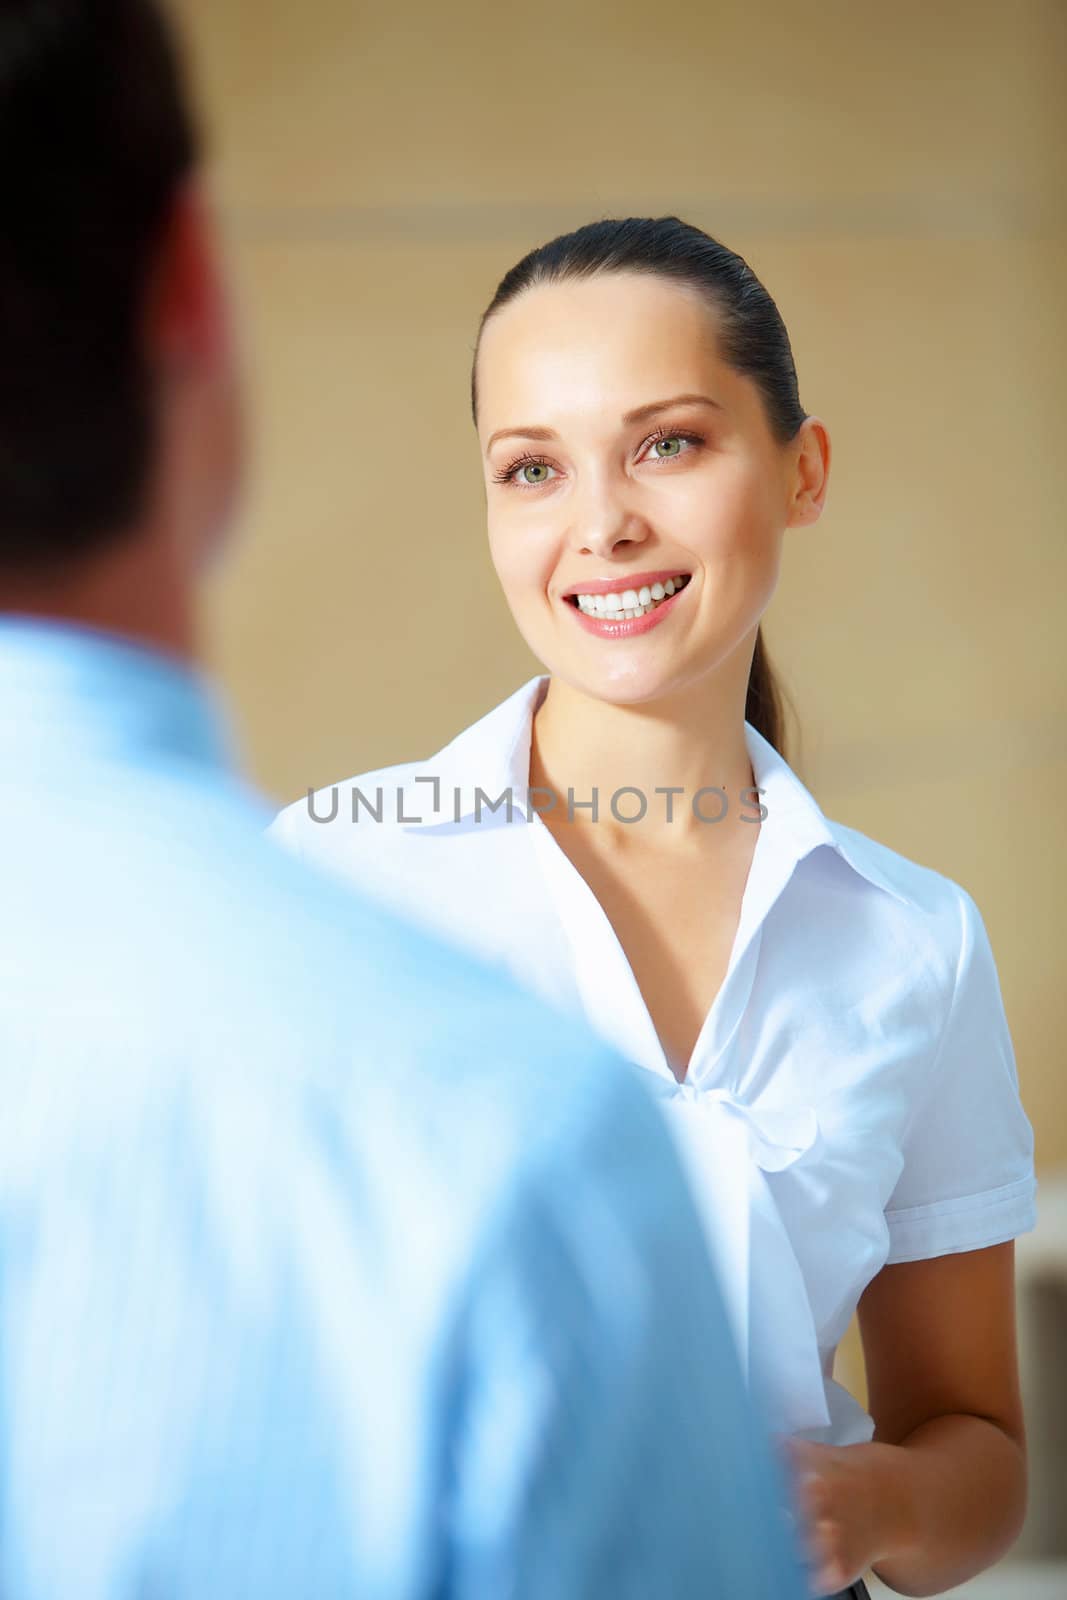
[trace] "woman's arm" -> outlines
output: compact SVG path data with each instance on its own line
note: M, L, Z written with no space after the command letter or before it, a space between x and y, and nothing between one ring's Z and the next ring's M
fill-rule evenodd
M887 1492L903 1509L899 1542L873 1568L880 1580L903 1595L930 1595L961 1583L996 1562L1018 1537L1025 1516L1027 1477L1025 1436L1017 1366L1014 1285L1014 1243L884 1267L859 1301L858 1316L867 1376L869 1410L875 1422L875 1440L895 1448L883 1458Z
M1026 1505L1026 1454L1015 1345L1014 1246L1010 1243L882 1268L860 1299L858 1313L867 1371L869 1408L876 1425L873 1443L833 1447L785 1437L779 1441L795 1480L795 1502L811 1564L812 1592L821 1595L845 1588L870 1567L885 1584L901 1594L925 1597L961 1583L998 1561L1020 1533Z

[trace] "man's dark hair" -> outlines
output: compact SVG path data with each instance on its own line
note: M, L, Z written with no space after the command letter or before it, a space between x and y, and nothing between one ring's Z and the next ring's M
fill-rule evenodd
M166 23L152 0L0 0L0 570L36 573L91 553L130 526L141 505L153 457L155 394L143 347L143 311L155 251L178 185L197 161L197 135L184 97L180 67Z

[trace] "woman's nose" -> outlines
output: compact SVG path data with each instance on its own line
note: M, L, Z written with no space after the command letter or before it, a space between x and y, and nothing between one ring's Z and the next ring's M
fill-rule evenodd
M571 544L576 551L602 557L611 555L619 546L630 543L639 544L647 539L650 531L645 520L621 499L607 494L595 497L588 497L580 508L575 508L577 513L572 531Z

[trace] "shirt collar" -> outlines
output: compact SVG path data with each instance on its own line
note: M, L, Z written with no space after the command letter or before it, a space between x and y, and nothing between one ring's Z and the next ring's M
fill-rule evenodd
M0 613L0 748L6 768L27 760L67 762L80 758L143 760L147 757L184 760L218 769L229 767L232 744L228 720L207 678L192 665L124 635L65 620Z
M796 850L796 859L821 845L829 846L857 874L906 905L915 903L901 882L883 869L876 857L882 848L862 834L826 817L813 796L776 748L746 720L745 725L746 741L760 798L770 817L778 819L781 825L780 834Z
M518 815L524 811L529 780L529 762L533 718L547 691L548 676L537 675L452 740L424 764L426 775L441 781L441 815L455 821L474 812L477 788L492 800L510 789ZM822 846L830 848L858 875L908 906L915 904L901 881L886 871L876 858L881 848L865 836L826 817L810 792L775 747L746 720L745 737L757 787L777 849L796 861Z

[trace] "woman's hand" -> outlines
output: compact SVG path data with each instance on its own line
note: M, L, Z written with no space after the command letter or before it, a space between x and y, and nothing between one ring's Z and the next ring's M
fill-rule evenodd
M813 1595L829 1596L857 1581L876 1562L883 1559L903 1541L903 1520L895 1458L901 1454L895 1446L873 1443L831 1447L776 1434L775 1442L789 1478L793 1511L798 1523L798 1542L810 1565Z

